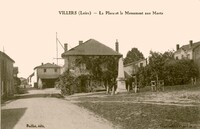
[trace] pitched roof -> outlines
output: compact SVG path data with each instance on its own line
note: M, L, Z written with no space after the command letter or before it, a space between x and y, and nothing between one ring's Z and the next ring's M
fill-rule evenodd
M33 73L28 77L33 77L34 75L34 71Z
M190 45L191 44L184 45L179 49L175 52L178 52L182 50L187 51L192 50L199 46L200 46L200 41L195 43L193 43L191 48Z
M85 42L77 46L62 54L62 57L67 56L71 56L86 55L108 55L121 56L123 55L119 53L110 48L103 44L98 41L97 41L93 39L90 39Z
M140 59L140 60L129 63L124 65L124 67L137 64L140 63L140 62L145 60L146 61L148 59Z
M10 60L14 63L16 62L5 53L0 51L0 57L3 58L1 59L6 58Z
M132 78L132 76L125 71L124 70L124 74L125 78Z
M43 64L34 68L34 69L39 68L58 68L62 67L55 64L47 63L45 64Z

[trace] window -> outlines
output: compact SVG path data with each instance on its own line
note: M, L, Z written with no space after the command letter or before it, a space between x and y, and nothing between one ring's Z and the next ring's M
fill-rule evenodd
M177 55L176 60L178 60L178 56Z
M44 72L46 72L46 69L44 69Z
M57 72L57 68L55 68L54 71Z
M140 67L143 67L143 63L140 63Z
M187 58L190 59L190 54L187 54Z
M86 64L82 63L80 65L80 70L85 70L86 68Z
M184 55L182 55L182 59L184 59Z

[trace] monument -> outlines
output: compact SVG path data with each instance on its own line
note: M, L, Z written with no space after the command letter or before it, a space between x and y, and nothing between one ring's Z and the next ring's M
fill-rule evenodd
M127 92L125 84L125 80L124 69L122 56L119 60L118 65L118 73L117 82L117 86L116 93L118 93Z

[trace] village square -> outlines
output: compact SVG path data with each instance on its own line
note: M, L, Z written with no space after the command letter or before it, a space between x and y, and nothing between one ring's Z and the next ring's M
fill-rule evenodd
M62 46L63 51L60 58L56 57L56 62L42 62L33 68L32 71L28 77L17 77L21 68L14 66L15 60L3 51L0 51L0 73L1 95L1 129L26 129L31 128L64 129L120 129L173 128L200 128L200 42L190 40L182 46L175 44L174 50L167 50L163 53L155 51L150 51L148 57L144 57L143 52L132 46L125 56L120 53L120 48L124 48L118 39L113 44L113 49L95 39L89 39L86 41L78 41L75 47L68 49L69 43L62 44L56 36L56 44ZM58 65L58 60L64 60L64 66Z
M0 14L1 18L0 31L0 60L1 114L1 129L200 129L200 24L200 0L125 0L55 0L36 0L32 1L22 0L3 0L0 5Z

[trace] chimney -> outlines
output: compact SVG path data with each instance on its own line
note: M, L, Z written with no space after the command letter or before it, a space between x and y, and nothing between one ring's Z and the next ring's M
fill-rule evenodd
M68 44L66 43L65 42L64 47L65 52L69 51L68 50Z
M43 63L40 64L43 65Z
M83 42L84 41L79 41L79 45L81 45Z
M117 39L115 45L115 49L118 53L119 51L119 44Z
M189 43L190 48L191 48L193 44L193 40L190 40Z
M176 45L176 50L179 50L179 44Z

